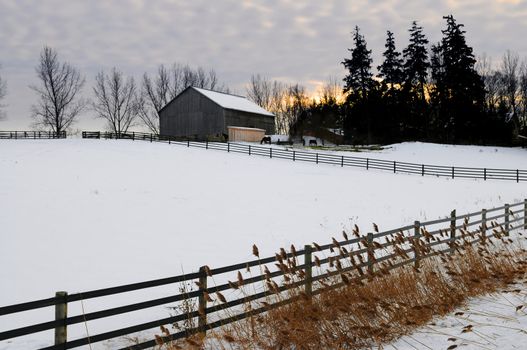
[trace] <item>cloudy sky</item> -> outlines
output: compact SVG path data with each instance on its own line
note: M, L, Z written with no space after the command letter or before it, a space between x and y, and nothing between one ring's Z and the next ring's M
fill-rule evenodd
M395 33L399 50L407 44L407 31L412 20L419 20L431 42L439 41L444 23L442 16L451 13L467 29L467 39L477 55L485 53L497 62L508 48L527 58L527 0L315 0L310 1L296 0L191 0L91 0L0 0L0 73L8 82L8 94L4 102L8 118L0 123L0 130L29 128L31 104L37 100L28 86L36 83L34 68L43 45L48 45L56 49L60 58L77 66L88 79L83 94L91 98L93 78L98 71L115 66L139 79L144 72L152 73L161 62L169 65L175 62L214 68L221 79L235 92L244 94L246 83L255 72L273 79L304 84L313 93L330 76L343 77L345 73L340 63L348 54L347 48L351 46L351 32L356 24L360 27L373 54L375 66L379 64L387 28ZM102 127L102 122L93 120L92 113L88 112L81 117L75 128Z

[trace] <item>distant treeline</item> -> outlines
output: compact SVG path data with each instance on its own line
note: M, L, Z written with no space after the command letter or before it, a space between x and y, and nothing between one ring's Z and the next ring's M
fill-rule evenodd
M351 56L342 62L348 73L344 79L344 97L339 101L337 94L324 94L319 102L313 102L291 125L291 133L298 133L330 128L342 128L347 143L389 143L405 141L418 141L472 144L514 144L518 134L527 134L527 61L520 64L518 55L506 52L501 63L495 70L487 56L476 60L471 47L467 45L463 28L452 15L444 17L446 24L441 41L430 46L421 26L414 21L409 31L410 35L409 45L401 52L397 51L393 33L388 30L382 64L377 67L377 77L372 72L372 58L365 39L357 26L353 33L353 46L350 50Z
M527 61L520 62L518 55L508 51L504 55L502 61L494 67L490 59L485 56L476 59L472 48L466 43L464 27L451 15L444 17L446 24L441 41L431 45L416 20L409 30L409 44L401 51L397 50L393 33L388 31L382 60L374 76L372 54L358 26L353 30L350 56L340 63L348 70L342 86L339 78L331 78L322 88L317 99L310 98L304 86L274 81L256 74L252 76L246 88L247 97L276 115L276 129L279 134L321 136L328 135L328 129L339 130L345 142L355 144L392 143L406 141L510 145L515 143L518 135L527 135ZM226 92L230 89L219 80L214 69L195 68L176 63L169 67L160 65L154 74L144 74L138 82L115 67L108 72L101 71L96 75L91 98L84 98L81 92L85 84L85 78L75 66L59 60L57 50L44 46L36 69L38 84L30 86L39 98L31 108L36 127L59 132L68 129L83 111L90 110L98 117L106 121L108 130L119 133L135 127L141 127L155 133L159 132L159 110L189 85ZM1 103L7 92L6 82L0 77L0 119L4 116Z

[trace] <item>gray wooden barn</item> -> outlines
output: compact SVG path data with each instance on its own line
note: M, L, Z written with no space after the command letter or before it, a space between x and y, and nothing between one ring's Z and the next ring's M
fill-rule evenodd
M244 97L189 86L159 111L160 121L160 134L181 137L190 137L198 139L203 139L228 135L228 126L264 129L266 134L274 134L275 126L275 119L274 115Z

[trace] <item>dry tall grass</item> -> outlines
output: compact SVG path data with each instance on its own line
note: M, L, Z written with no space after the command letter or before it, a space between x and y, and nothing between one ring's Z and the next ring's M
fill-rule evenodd
M481 239L476 245L469 244L470 240L479 239L478 232L463 230L460 238L451 247L452 253L442 253L420 261L418 269L412 264L391 270L387 268L412 257L408 250L422 256L433 252L422 243L435 240L423 230L423 240L410 240L396 234L391 240L400 241L392 247L397 257L378 264L377 270L372 273L362 267L363 258L343 253L347 251L334 240L336 254L329 258L329 265L336 274L332 277L318 281L315 289L321 292L310 298L302 287L294 283L305 279L304 270L295 268L297 263L295 258L287 258L283 249L277 255L277 265L284 273L282 285L288 286L285 292L279 293L275 279L269 278L264 282L265 288L274 293L264 301L248 303L245 309L252 309L293 298L297 301L274 309L270 308L266 313L224 326L208 333L205 339L196 336L188 340L161 345L167 349L198 348L229 349L361 349L381 346L430 322L434 316L442 316L462 305L471 297L494 292L499 288L527 275L527 251L522 248L520 240L512 241L503 229L496 226L490 239ZM233 283L233 288L244 291L243 280L240 276L238 283ZM261 267L262 272L267 275L268 267ZM315 255L315 264L321 260ZM363 241L362 249L369 243ZM165 328L164 333L170 334Z

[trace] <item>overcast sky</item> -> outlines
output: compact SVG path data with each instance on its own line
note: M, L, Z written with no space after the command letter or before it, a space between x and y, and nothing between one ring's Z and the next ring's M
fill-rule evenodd
M467 29L467 39L477 55L485 53L497 62L508 48L527 58L527 1L517 0L380 0L376 1L356 0L269 0L263 1L241 0L148 0L92 1L76 0L0 0L0 73L8 82L8 94L4 102L8 119L0 122L0 130L30 128L30 107L37 99L28 86L36 83L35 68L42 46L48 45L56 49L60 58L78 67L88 80L83 93L91 98L93 77L101 69L107 70L114 66L139 79L144 72L152 73L161 62L169 65L175 62L214 68L221 80L237 93L245 94L245 85L253 73L259 73L273 79L305 85L313 93L330 75L342 79L345 73L340 63L349 53L346 48L351 47L351 32L356 24L360 27L373 54L375 67L379 64L384 45L386 29L395 32L397 48L402 51L408 40L407 32L412 20L418 20L431 42L439 41L444 24L443 15L452 14ZM92 113L86 112L75 126L79 129L102 127L102 122L93 120Z

